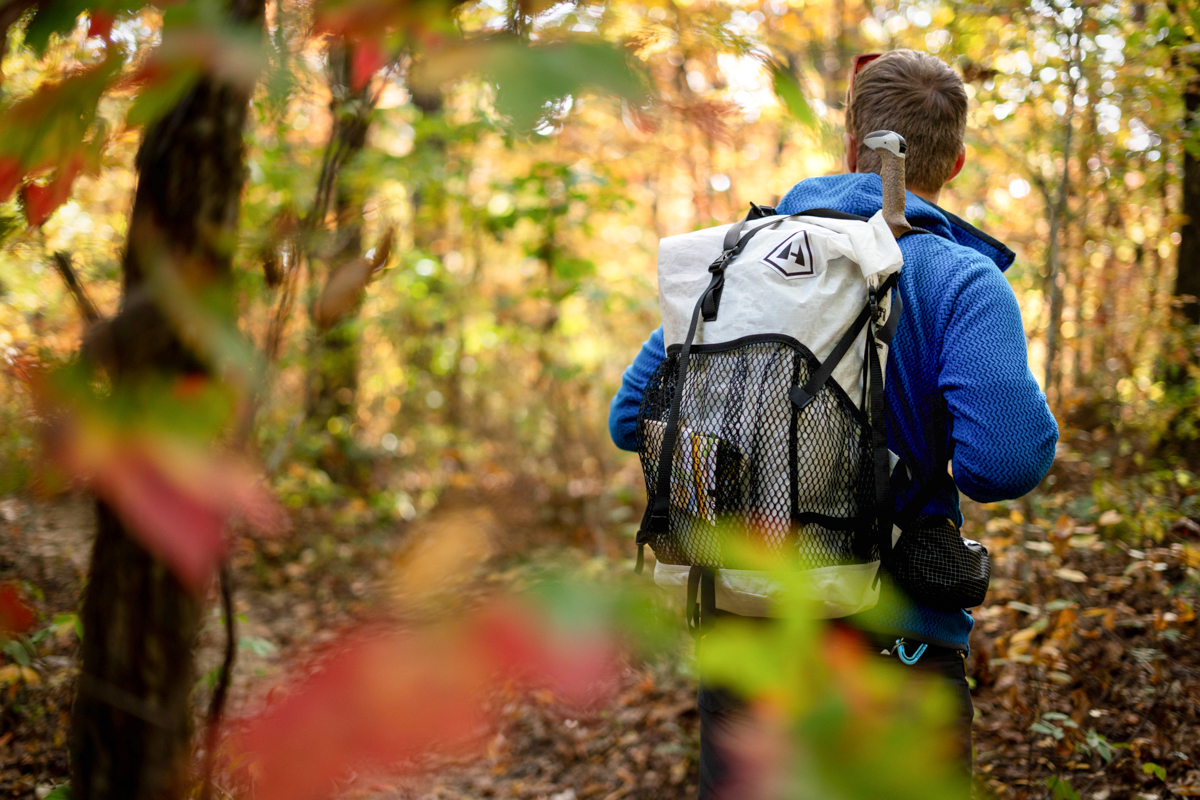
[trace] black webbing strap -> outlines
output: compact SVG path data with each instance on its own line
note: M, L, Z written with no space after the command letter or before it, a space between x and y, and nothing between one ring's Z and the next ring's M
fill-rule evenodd
M827 208L814 208L799 213L793 216L805 216L853 221L868 221L870 218L866 216Z
M896 514L896 522L903 528L916 520L938 489L947 486L957 491L957 486L951 474L947 471L941 475L930 480L919 486L917 491L909 500L901 511ZM953 437L953 420L948 416L948 424L947 433L949 441L947 453L947 464L952 463L956 443Z
M899 273L892 273L877 291L872 289L871 298L819 368L802 387L796 386L791 389L790 398L798 410L803 410L826 383L859 334L877 310L877 299L893 289L897 284Z
M879 538L880 554L886 552L891 539L892 499L890 488L890 463L887 444L887 429L883 374L877 346L874 313L868 323L866 342L866 357L870 378L869 403L869 418L871 422L876 516ZM876 295L872 292L870 306L874 310L877 306Z
M713 569L695 565L689 569L685 609L687 625L690 634L697 640L710 630L716 614L715 597L715 573Z
M892 297L892 303L888 318L883 327L877 332L876 337L879 341L889 346L897 328L900 317L903 310L903 304L901 300L900 294L897 290Z

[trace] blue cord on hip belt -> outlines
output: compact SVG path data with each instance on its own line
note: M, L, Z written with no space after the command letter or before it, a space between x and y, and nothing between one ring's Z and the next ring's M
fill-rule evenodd
M923 642L911 655L905 652L905 642L903 638L898 638L892 650L882 650L881 654L886 655L890 655L894 652L903 663L910 666L916 664L929 646Z

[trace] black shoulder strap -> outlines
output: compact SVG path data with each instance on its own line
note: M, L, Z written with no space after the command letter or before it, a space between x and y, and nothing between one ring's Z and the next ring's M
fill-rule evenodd
M860 221L868 221L870 217L826 208L816 208L803 211L794 216L805 216L845 220Z

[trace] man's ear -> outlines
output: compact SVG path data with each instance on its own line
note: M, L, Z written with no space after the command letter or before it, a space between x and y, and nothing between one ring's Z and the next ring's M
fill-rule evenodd
M965 163L966 156L965 143L961 148L951 173L947 179L947 182L957 176L961 171Z
M845 151L844 158L844 165L847 173L855 173L857 168L857 143L855 137L848 132L844 134Z

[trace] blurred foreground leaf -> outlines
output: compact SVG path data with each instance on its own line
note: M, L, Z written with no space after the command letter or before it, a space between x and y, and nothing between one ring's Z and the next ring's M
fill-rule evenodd
M601 41L577 41L530 45L516 40L497 38L482 42L473 42L443 49L432 56L428 68L422 73L422 80L430 84L445 83L459 75L475 73L496 86L495 106L498 112L510 119L516 127L528 130L534 127L547 116L555 103L582 91L595 90L609 93L639 104L648 98L647 83L618 47Z
M771 63L769 67L772 79L772 83L776 96L781 100L791 116L807 127L814 127L817 123L817 119L795 76L787 69L776 63Z
M557 697L585 704L596 703L613 686L618 666L612 641L600 635L575 636L547 625L542 615L528 607L497 602L490 610L473 614L461 622L415 632L353 633L330 646L326 656L293 675L281 698L241 724L232 744L233 762L253 780L259 800L315 800L335 794L335 781L353 770L390 766L435 752L465 754L483 747L482 734L497 709L485 703L491 693L512 682L548 687Z

